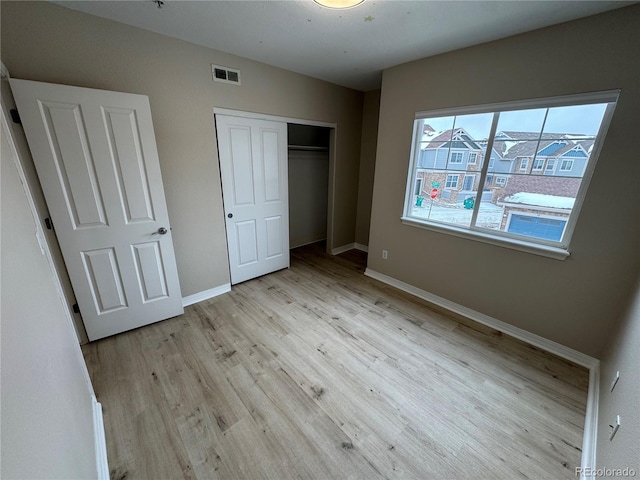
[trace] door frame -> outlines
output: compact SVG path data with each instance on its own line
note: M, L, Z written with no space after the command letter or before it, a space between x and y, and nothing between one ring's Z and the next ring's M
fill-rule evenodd
M335 190L335 167L337 154L336 149L337 123L280 116L262 113L237 110L219 107L213 107L213 127L215 133L215 115L223 115L260 120L274 121L289 124L291 123L310 126L325 127L330 129L329 158L328 199L327 222L327 233L326 250L330 255L334 246L333 235L334 230ZM219 149L217 152L219 160Z
M2 102L4 107L0 109L0 121L7 131L7 141L16 158L15 165L32 214L34 218L35 234L42 252L51 270L53 282L60 298L65 316L70 327L74 332L79 344L87 343L88 339L83 324L77 325L76 318L71 310L69 300L66 295L60 277L61 273L68 276L68 271L61 272L55 262L52 247L42 226L37 220L41 218L41 213L38 209L33 185L25 171L25 159L18 147L17 131L12 128L4 109L15 108ZM94 395L93 388L86 367L83 372L91 393ZM10 77L3 63L1 69L1 77L4 82ZM81 354L82 365L86 365Z
M11 77L9 72L4 63L0 63L0 77L3 85L6 81L6 91L3 87L2 104L2 113L7 123L12 143L16 149L19 162L19 172L23 180L24 188L29 202L36 218L42 219L48 217L48 206L44 197L30 152L24 132L20 126L16 126L8 117L9 110L16 108L12 90L8 81ZM37 225L42 233L41 243L43 250L49 261L65 312L71 322L79 344L83 345L89 342L81 315L72 311L72 305L76 302L75 296L56 236L53 230L43 230L41 225Z

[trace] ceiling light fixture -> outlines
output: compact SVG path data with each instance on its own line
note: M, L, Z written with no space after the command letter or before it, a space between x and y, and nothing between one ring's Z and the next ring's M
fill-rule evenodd
M365 0L313 0L318 4L324 7L335 9L346 9L354 7L363 3Z

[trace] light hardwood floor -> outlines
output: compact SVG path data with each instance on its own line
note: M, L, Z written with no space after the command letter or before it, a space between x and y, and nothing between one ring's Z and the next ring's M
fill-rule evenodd
M292 251L291 268L232 287L232 292L189 307L183 316L85 345L83 350L98 399L103 405L111 478L285 479L468 478L575 478L575 466L579 466L587 390L588 371L481 325L436 310L425 302L364 276L365 254L354 251L335 257L327 256L317 244Z

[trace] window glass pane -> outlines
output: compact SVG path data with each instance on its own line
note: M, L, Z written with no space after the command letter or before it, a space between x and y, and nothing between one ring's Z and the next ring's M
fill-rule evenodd
M524 239L547 245L565 246L567 241L565 233L570 217L577 213L574 208L608 104L599 104L528 109L415 120L421 133L414 147L414 170L407 188L413 190L406 214L418 220L473 230L485 230L498 236ZM489 138L492 121L498 116L495 138ZM488 153L487 146L491 143L493 148ZM470 224L475 212L475 224ZM479 188L483 177L483 189Z
M532 109L501 112L497 127L496 140L506 139L529 140L538 140L543 127L543 124L547 110L546 108L541 108L537 109Z
M453 132L455 117L445 117L443 118L427 119L419 121L420 129L420 137L417 162L418 168L441 169L445 169L449 159L449 147Z
M597 134L603 119L607 103L589 105L567 106L550 108L545 123L542 138L546 139L561 138L571 138L575 140L588 139L593 139Z
M453 224L457 226L469 227L473 211L473 206L476 197L489 134L494 114L490 113L418 120L421 136L417 153L414 183L420 181L422 185L420 195L414 191L412 197L411 216L435 222Z
M606 105L574 106L500 113L499 126L510 126L496 133L494 148L501 157L495 161L496 167L488 170L494 174L499 165L509 165L500 170L508 173L499 182L487 183L481 198L481 202L475 226L484 229L497 230L513 235L554 242L561 242L569 218L581 183L595 138L601 124ZM484 207L485 203L495 206L496 210Z
M421 180L423 187L422 195L414 197L411 212L411 216L421 219L443 223L447 223L465 227L469 227L473 211L473 208L465 208L464 201L468 196L474 196L475 192L465 193L465 188L473 189L480 175L468 175L463 171L449 170L417 169L416 180Z

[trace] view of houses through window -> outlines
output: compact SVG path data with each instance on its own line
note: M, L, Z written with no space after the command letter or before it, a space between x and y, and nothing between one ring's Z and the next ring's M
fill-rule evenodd
M613 101L594 103L488 112L416 119L412 165L408 185L414 191L408 192L405 217L413 221L494 233L502 237L520 238L552 246L566 246L568 239L565 235L571 216L577 213L576 199L588 167L607 108Z

